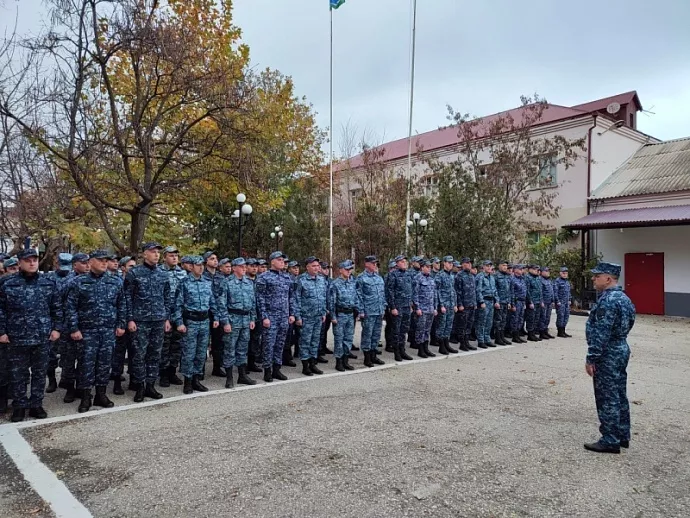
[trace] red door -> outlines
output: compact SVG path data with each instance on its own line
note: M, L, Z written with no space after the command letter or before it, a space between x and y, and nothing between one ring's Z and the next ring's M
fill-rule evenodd
M624 273L625 285L625 291L635 305L637 313L641 314L664 315L664 253L627 253L625 257L625 269Z

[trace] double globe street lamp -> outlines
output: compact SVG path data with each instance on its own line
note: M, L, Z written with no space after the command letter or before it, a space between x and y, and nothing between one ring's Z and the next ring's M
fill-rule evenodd
M270 234L271 239L275 239L276 241L276 250L281 250L281 244L284 234L280 226L276 226L273 233L272 231Z
M238 209L235 210L232 217L238 220L239 231L238 234L238 240L237 257L241 257L242 249L242 239L243 229L246 225L250 216L253 212L253 208L250 204L246 203L246 196L244 193L240 193L235 197L238 204Z
M414 232L415 240L415 255L419 255L419 237L424 234L428 225L428 220L421 218L419 213L415 212L413 215L412 220L408 220L406 224L408 228Z

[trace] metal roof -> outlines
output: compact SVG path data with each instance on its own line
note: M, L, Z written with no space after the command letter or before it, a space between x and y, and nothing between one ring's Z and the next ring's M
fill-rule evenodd
M597 212L590 214L564 226L564 228L575 230L600 229L665 226L686 225L690 224L690 205L675 205L677 206L650 207L631 209L625 209Z
M624 164L619 168L592 193L592 199L602 199L690 190L690 138L685 138L654 144L648 144L642 147Z

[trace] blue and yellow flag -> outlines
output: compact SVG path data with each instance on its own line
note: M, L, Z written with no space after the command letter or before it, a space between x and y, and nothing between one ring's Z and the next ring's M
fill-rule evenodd
M330 8L333 9L337 9L346 2L344 1L346 0L330 0Z

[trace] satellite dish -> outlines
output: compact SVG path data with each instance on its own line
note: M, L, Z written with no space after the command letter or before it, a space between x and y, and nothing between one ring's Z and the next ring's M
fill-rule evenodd
M619 103L615 102L612 102L606 107L606 111L610 114L615 114L619 112L621 107Z

